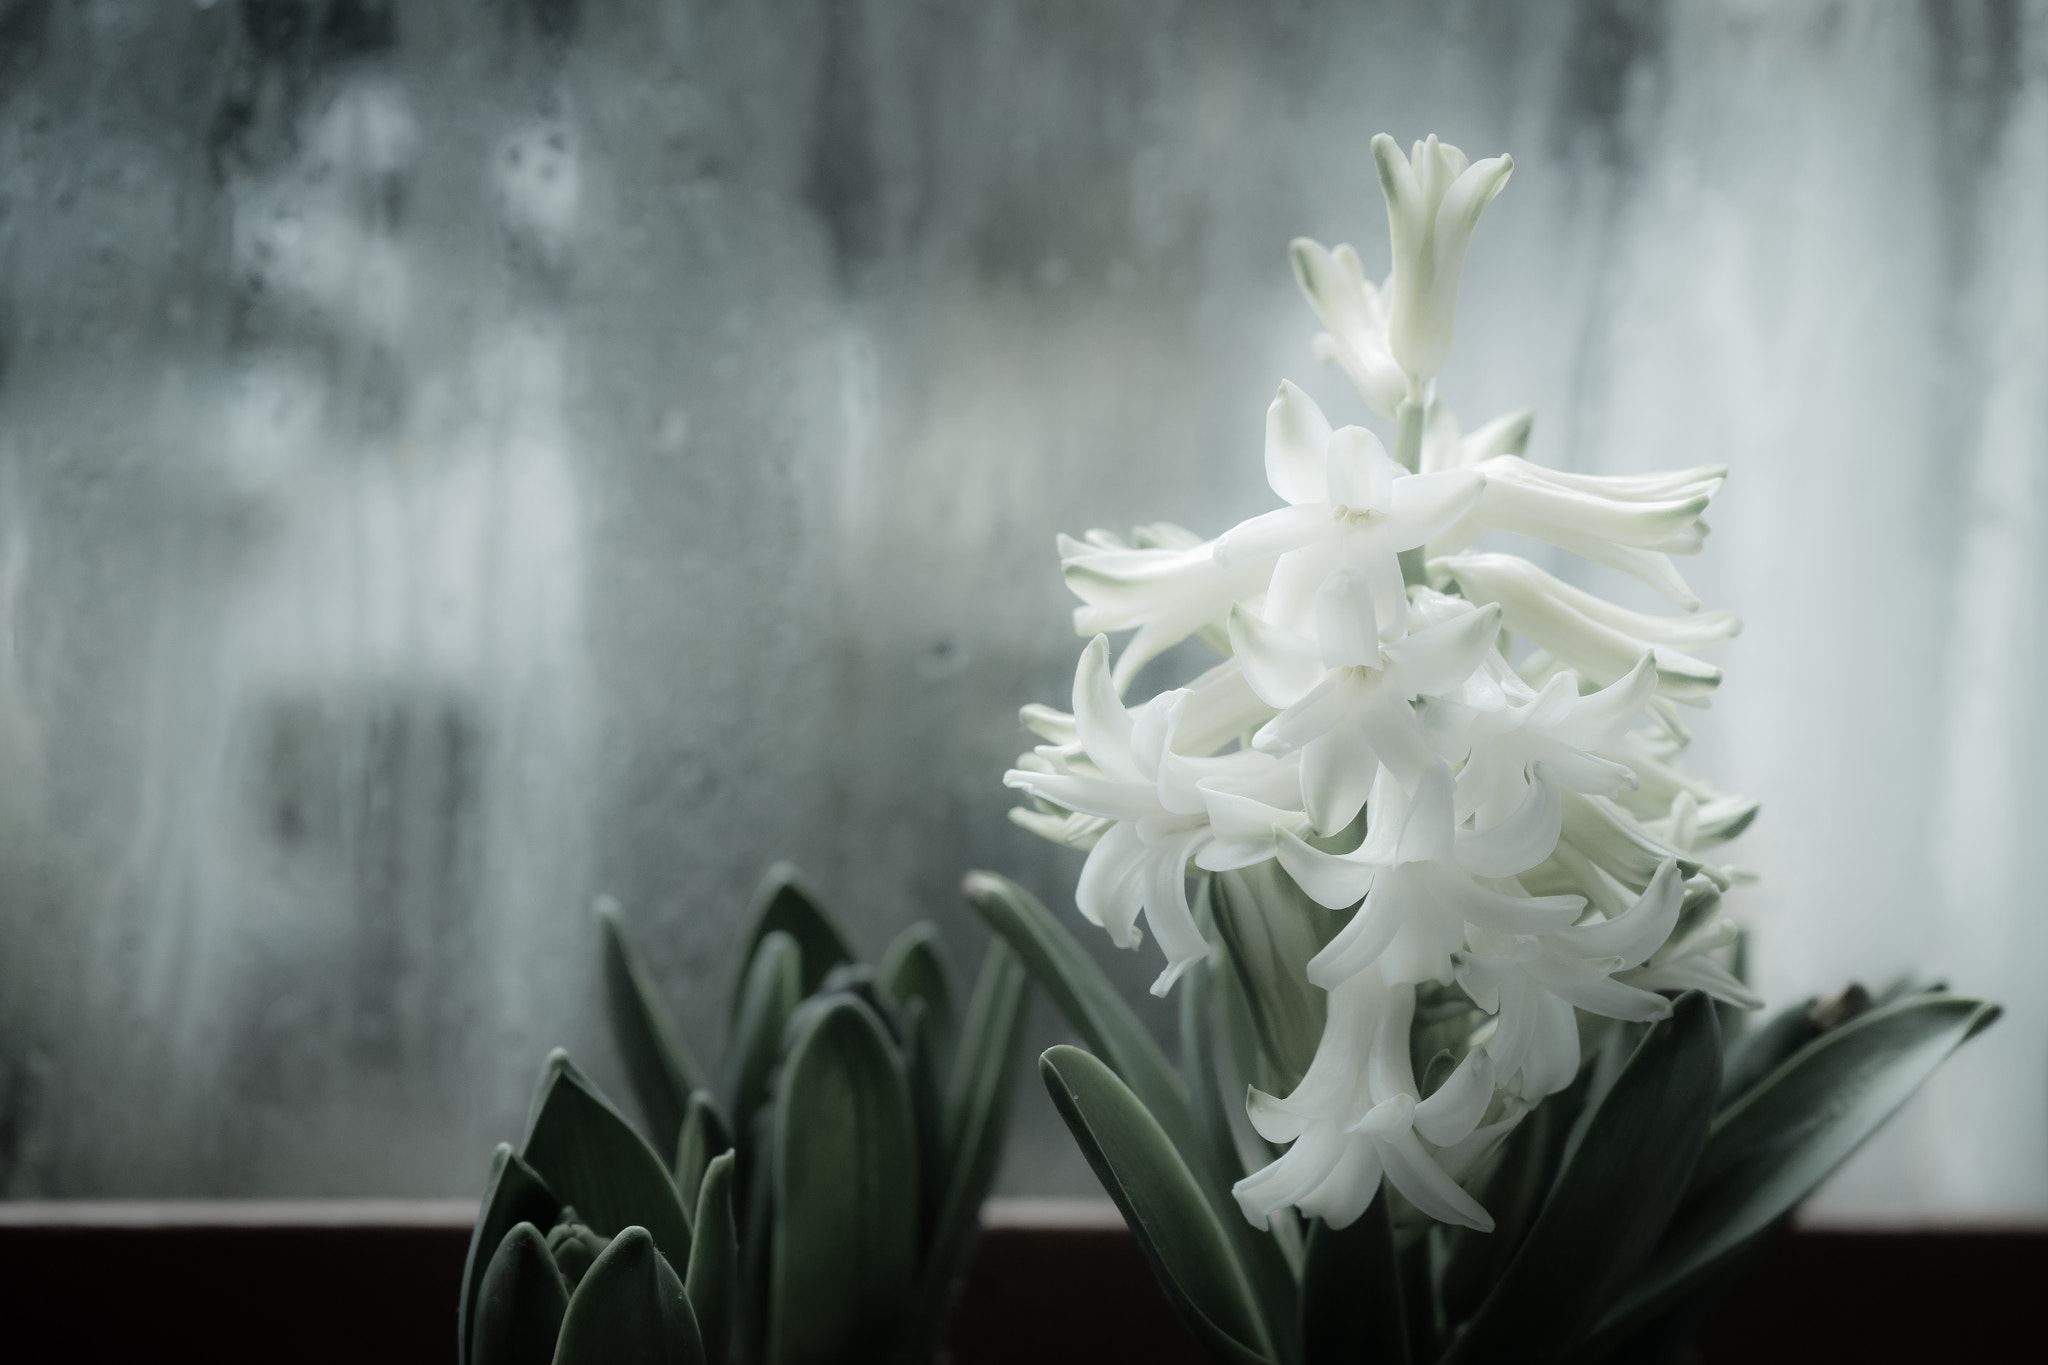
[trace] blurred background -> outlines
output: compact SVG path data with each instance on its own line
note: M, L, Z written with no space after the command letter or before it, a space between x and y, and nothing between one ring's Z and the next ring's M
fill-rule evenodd
M2048 9L2011 3L1282 3L947 0L226 0L172 3L0 0L0 1195L30 1197L476 1194L494 1141L515 1137L541 1054L562 1042L623 1093L603 1023L590 898L618 896L700 1057L716 1056L739 914L771 859L797 859L872 954L912 917L937 917L963 979L986 942L955 890L967 867L1005 869L1067 913L1080 859L1009 826L1000 773L1025 742L1016 706L1066 698L1076 651L1052 536L1168 518L1210 535L1272 504L1260 463L1262 412L1280 377L1304 383L1340 422L1369 420L1340 377L1317 366L1285 251L1293 235L1353 241L1377 273L1387 237L1366 140L1435 134L1518 167L1476 236L1444 392L1469 423L1531 405L1538 461L1603 474L1726 461L1734 470L1693 585L1748 619L1692 766L1765 810L1731 856L1762 875L1735 900L1772 1001L1919 970L2009 1008L1818 1201L1833 1220L2012 1220L2048 1216L2048 922L2035 869L2048 811L2040 669L2048 614ZM1028 1072L1001 1194L1095 1194L1095 1185ZM1087 939L1136 999L1158 968ZM1033 1046L1061 1036L1041 1003Z

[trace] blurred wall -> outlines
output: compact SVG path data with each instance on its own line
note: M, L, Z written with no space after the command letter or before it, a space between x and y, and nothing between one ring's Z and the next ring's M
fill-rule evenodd
M0 1194L469 1194L495 1141L514 1135L541 1052L563 1041L615 1086L585 906L601 890L621 898L701 1055L717 1049L736 915L768 860L797 858L874 952L915 915L939 916L963 976L985 941L954 892L965 867L1001 867L1065 908L1079 861L1008 826L999 773L1024 742L1014 707L1065 698L1075 652L1051 536L1166 517L1210 534L1269 504L1258 453L1264 403L1284 375L1354 421L1364 407L1314 361L1284 247L1298 233L1386 252L1366 138L1437 134L1518 165L1475 242L1445 394L1470 420L1533 405L1538 460L1597 473L1725 461L1735 468L1694 586L1748 617L1696 764L1766 810L1734 855L1763 875L1740 901L1772 999L1921 969L2010 1008L1822 1199L1833 1216L1996 1217L2048 1213L2048 926L2031 873L2048 803L2040 782L2048 331L2048 13L2015 4L1405 4L651 0L258 0L130 4L5 0L0 41ZM1092 1193L1088 1172L1028 1081L1004 1191ZM1155 968L1089 940L1136 998Z

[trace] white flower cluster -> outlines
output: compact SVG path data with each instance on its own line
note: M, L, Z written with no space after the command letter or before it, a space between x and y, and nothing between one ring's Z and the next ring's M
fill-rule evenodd
M1255 1225L1288 1204L1342 1227L1366 1210L1384 1175L1412 1204L1444 1222L1491 1228L1457 1176L1536 1102L1572 1082L1581 1062L1575 1010L1635 1022L1667 1016L1671 993L1695 987L1747 1008L1758 1003L1711 954L1734 934L1714 913L1730 874L1701 855L1748 824L1756 804L1716 793L1672 767L1688 737L1678 706L1704 706L1721 673L1693 652L1738 632L1732 614L1703 611L1670 559L1699 550L1722 467L1637 477L1592 477L1545 470L1521 458L1530 419L1514 413L1464 435L1433 384L1450 346L1462 263L1478 217L1510 176L1509 157L1476 162L1432 137L1407 156L1384 134L1371 143L1392 226L1392 275L1375 288L1351 247L1293 243L1296 279L1324 327L1315 352L1348 374L1373 412L1394 426L1393 454L1365 427L1334 428L1305 392L1284 382L1266 417L1264 468L1281 506L1206 542L1174 526L1144 526L1127 542L1102 530L1058 544L1084 648L1068 713L1027 706L1023 722L1044 741L1005 776L1035 803L1012 813L1027 828L1087 852L1077 906L1121 946L1137 946L1142 915L1167 958L1155 995L1211 951L1187 895L1189 870L1224 871L1276 859L1305 894L1334 911L1358 907L1306 970L1327 993L1327 1024L1312 1065L1287 1097L1251 1093L1250 1121L1285 1153L1234 1188ZM1474 548L1489 530L1526 536L1640 578L1685 614L1639 614L1561 581L1522 557ZM1417 986L1460 989L1486 1017L1454 1071L1425 1096L1409 1059ZM1122 695L1144 664L1192 636L1226 656L1190 683L1130 707ZM1113 665L1107 634L1134 630Z

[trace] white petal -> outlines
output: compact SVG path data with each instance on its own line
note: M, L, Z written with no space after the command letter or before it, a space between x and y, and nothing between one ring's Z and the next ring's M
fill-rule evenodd
M1331 438L1331 427L1315 401L1291 382L1282 381L1278 394L1267 410L1265 432L1265 464L1267 479L1273 491L1291 505L1325 503L1324 452Z
M1355 1136L1346 1138L1342 1154L1329 1175L1310 1192L1295 1201L1304 1216L1321 1218L1330 1228L1340 1230L1353 1224L1370 1206L1380 1189L1383 1167L1378 1144L1370 1139Z
M1107 777L1118 781L1133 782L1148 781L1131 756L1133 721L1118 696L1108 663L1108 643L1106 637L1098 634L1083 650L1077 669L1073 690L1073 705L1077 734L1089 756Z
M1336 525L1325 505L1318 503L1286 507L1251 518L1228 531L1215 542L1213 556L1216 562L1226 566L1245 562L1270 559L1332 535Z
M1341 721L1309 743L1301 751L1300 789L1309 821L1321 834L1333 834L1349 825L1365 803L1380 770L1378 754L1362 730L1348 721Z
M1414 1116L1414 1127L1418 1134L1435 1146L1448 1146L1470 1135L1484 1115L1495 1089L1494 1067L1483 1048L1473 1047L1440 1087L1417 1105Z
M1439 1168L1411 1130L1404 1130L1380 1141L1379 1145L1388 1181L1418 1209L1441 1222L1470 1227L1482 1232L1492 1232L1495 1223L1485 1209Z
M1357 666L1378 668L1380 661L1379 625L1374 606L1373 589L1365 575L1353 569L1340 569L1330 575L1316 594L1316 622L1321 664L1326 668Z
M1270 624L1241 606L1230 609L1228 628L1234 656L1252 693L1269 705L1284 709L1299 703L1327 674L1315 642Z
M1435 762L1424 770L1415 790L1395 855L1395 863L1450 861L1454 852L1453 783L1447 765Z
M1377 865L1313 848L1291 831L1276 832L1279 861L1299 888L1319 904L1331 909L1343 909L1358 904L1372 885Z
M1551 855L1562 828L1563 809L1561 792L1549 781L1547 764L1534 764L1529 785L1521 802L1507 818L1481 832L1459 835L1456 853L1458 863L1474 875L1493 878L1509 877L1533 867Z
M1440 535L1478 505L1486 483L1484 475L1467 469L1401 477L1393 486L1391 502L1392 548L1398 551L1411 550Z
M1118 823L1105 832L1085 861L1076 892L1076 905L1086 919L1108 931L1112 941L1122 948L1136 948L1143 940L1135 925L1143 903L1147 852L1132 825Z
M1347 426L1332 433L1325 454L1325 475L1329 502L1352 511L1386 512L1392 507L1395 478L1406 472L1387 455L1378 437L1368 430L1357 426Z

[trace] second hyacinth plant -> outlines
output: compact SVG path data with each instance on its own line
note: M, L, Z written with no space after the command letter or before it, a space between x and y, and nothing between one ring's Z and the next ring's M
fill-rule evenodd
M1564 472L1525 459L1532 417L1513 411L1466 430L1440 392L1468 244L1513 167L1428 138L1406 153L1384 134L1370 144L1390 227L1391 269L1377 285L1352 247L1294 242L1294 277L1322 326L1313 351L1347 376L1379 429L1335 423L1300 387L1283 382L1264 419L1264 471L1277 505L1210 539L1165 523L1059 541L1083 648L1067 710L1027 705L1023 723L1041 739L1006 778L1030 799L1018 822L1085 855L1075 899L1081 917L1127 949L1150 935L1164 959L1152 993L1179 995L1181 1064L1173 1067L1057 915L1000 875L975 873L969 895L1059 1005L1086 1047L1047 1051L1040 1070L1056 1104L1182 1317L1219 1358L1241 1362L1661 1359L1701 1301L1958 1046L1996 1019L1997 1006L1920 982L1797 1004L1757 1027L1725 896L1746 878L1723 854L1759 809L1681 769L1692 722L1723 681L1706 652L1741 628L1732 612L1704 609L1673 559L1701 551L1724 466L1614 476ZM1219 660L1183 684L1134 699L1145 666L1194 639ZM1674 610L1639 612L1604 595L1627 576Z
M930 924L905 929L875 967L861 963L842 930L793 869L781 864L769 873L749 914L730 1002L722 1075L712 1077L692 1059L614 903L597 905L611 1027L646 1127L639 1132L560 1051L546 1061L521 1146L499 1146L471 1244L457 1314L461 1365L728 1365L920 1365L931 1360L1000 1155L1026 1003L1026 974L1003 942L992 943L963 1012Z

